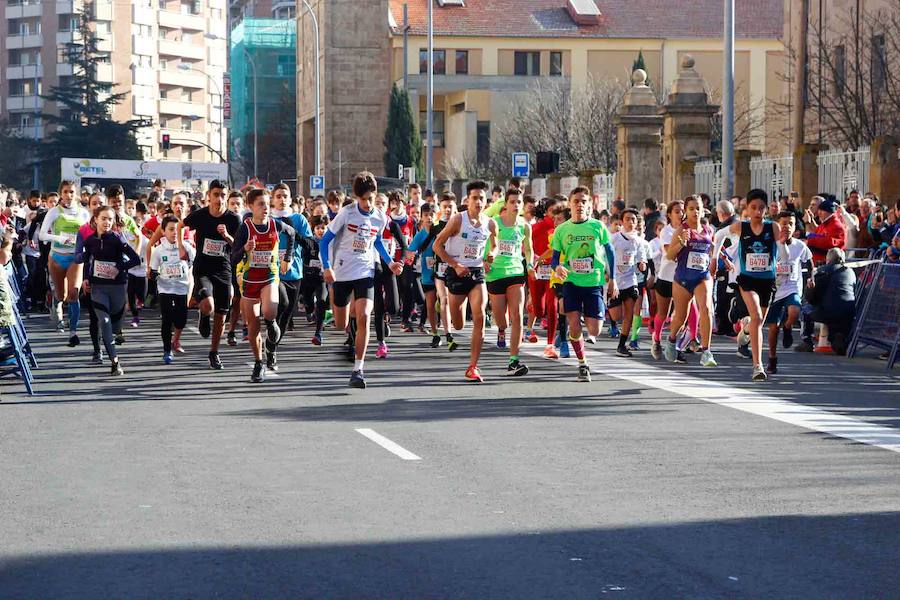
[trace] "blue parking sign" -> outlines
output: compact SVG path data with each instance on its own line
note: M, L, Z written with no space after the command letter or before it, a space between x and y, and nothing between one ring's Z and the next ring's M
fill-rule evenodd
M310 193L316 194L314 193L324 194L325 184L325 180L324 176L313 175L310 176L309 185Z
M512 176L519 178L528 178L530 174L530 163L529 154L525 152L512 153Z

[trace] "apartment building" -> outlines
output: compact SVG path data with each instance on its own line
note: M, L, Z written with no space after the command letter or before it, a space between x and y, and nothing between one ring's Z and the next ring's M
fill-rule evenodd
M4 0L3 5L5 24L0 31L0 119L6 119L24 135L41 139L48 133L41 113L59 114L60 107L38 97L53 86L66 84L74 69L66 60L65 45L79 42L77 13L89 11L92 28L100 40L100 50L109 58L97 68L99 79L117 84L114 91L127 93L125 100L114 109L113 118L122 121L137 118L150 120L153 124L139 132L138 141L146 159L174 159L188 161L217 162L227 157L227 137L222 118L222 88L227 56L226 33L227 0L107 0ZM162 147L163 137L167 133L171 142L168 150Z
M232 30L245 18L296 19L296 2L292 0L229 0L229 15Z

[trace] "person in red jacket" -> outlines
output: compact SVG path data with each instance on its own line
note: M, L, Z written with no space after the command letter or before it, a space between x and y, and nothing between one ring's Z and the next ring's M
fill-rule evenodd
M806 243L812 252L814 262L817 266L825 262L828 250L832 248L843 248L846 241L846 229L842 218L836 213L840 206L834 200L817 197L819 200L816 212L820 223L817 226L811 210L807 209L804 218L806 230Z

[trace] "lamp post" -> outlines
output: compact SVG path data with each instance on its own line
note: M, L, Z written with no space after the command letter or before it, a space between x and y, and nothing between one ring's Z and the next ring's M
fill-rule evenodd
M319 24L315 13L307 0L302 0L304 6L311 17L314 31L315 73L315 135L316 139L315 150L316 176L322 176L321 151L320 120L321 116L320 109L320 59L319 36Z
M426 134L427 138L426 165L426 187L433 190L433 164L434 152L433 127L434 109L433 105L434 99L434 78L433 73L434 69L433 24L433 6L434 0L428 0L428 27L427 44L428 48L427 73L427 119Z
M217 82L204 70L186 63L182 63L178 65L178 70L189 71L195 71L204 74L220 97L220 104L219 108L220 116L219 128L220 148L219 156L226 162L224 159L225 139L224 132L224 97L221 89Z
M722 199L730 199L734 192L734 68L734 0L724 0L724 54L722 138Z

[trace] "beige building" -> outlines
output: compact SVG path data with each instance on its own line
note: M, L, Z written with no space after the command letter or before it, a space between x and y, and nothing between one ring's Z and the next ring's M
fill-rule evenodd
M109 62L98 66L100 80L116 83L115 92L126 92L126 100L114 109L114 119L121 121L137 118L152 120L152 125L143 129L137 137L145 158L190 161L219 162L219 152L227 156L223 140L227 139L222 125L221 92L226 61L226 0L94 0L91 18L92 27L100 40L100 50L108 54ZM37 97L56 85L64 85L72 75L72 65L67 63L63 50L66 44L78 41L77 15L85 6L84 0L3 0L4 23L0 33L0 118L7 120L25 136L42 138L48 133L40 118L41 112L57 114L61 108ZM161 146L164 133L170 136L171 148L164 151Z
M629 82L633 63L640 51L658 95L669 88L684 54L693 55L697 69L708 83L713 101L717 103L722 75L722 4L720 0L684 0L663 10L658 2L643 0L464 0L436 0L434 7L435 49L435 178L442 179L448 158L479 157L488 153L492 137L515 95L526 93L539 79L556 78L573 90L594 78ZM776 153L786 148L785 118L772 109L777 101L783 101L787 90L781 76L786 54L780 39L785 25L782 0L747 0L736 3L736 116L745 122L735 129L747 131L742 147ZM388 37L390 71L386 79L365 84L385 102L392 82L403 83L403 0L389 0L388 28L370 19L363 34L370 45L359 57L383 52L382 36ZM409 42L406 52L409 88L424 128L426 101L427 0L407 0L409 13ZM339 127L374 140L365 164L380 174L385 118L367 112L351 115ZM311 44L298 44L300 79L297 92L303 118L311 115L308 104L311 79L303 66L311 66ZM324 88L323 103L344 102L331 95L338 91L352 96L354 64L343 66L341 84ZM357 15L377 15L383 2L358 2ZM301 155L308 153L309 134L305 119L301 119ZM333 142L326 109L323 134L325 145ZM323 59L328 66L331 49L328 36L323 38ZM309 161L300 161L300 179L310 175ZM381 65L369 71L375 77L385 77ZM345 33L352 38L358 33L359 25ZM325 152L326 164L336 158Z

